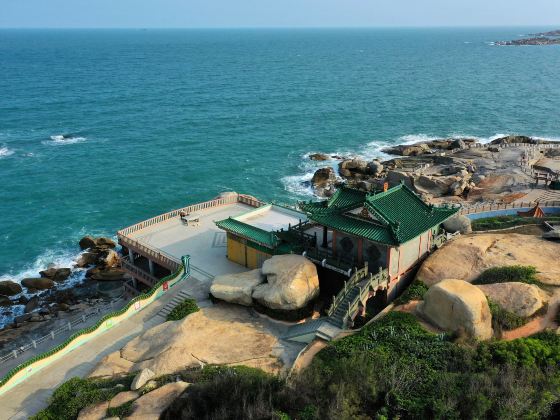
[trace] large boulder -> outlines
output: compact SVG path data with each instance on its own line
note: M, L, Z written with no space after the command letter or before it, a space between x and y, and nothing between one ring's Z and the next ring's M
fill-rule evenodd
M367 161L357 158L349 159L343 161L339 163L339 172L344 176L349 173L344 171L349 171L350 175L354 174L352 173L366 174L368 165Z
M386 181L389 185L389 187L393 187L400 184L402 182L409 187L413 189L413 183L409 173L401 171L393 170L389 170L387 174Z
M463 215L458 215L449 219L443 223L443 226L446 231L452 233L459 232L463 234L471 233L472 231L471 220L467 217Z
M81 410L77 418L79 420L102 420L106 418L106 414L109 404L106 400L103 402L97 403L89 406Z
M57 282L61 282L67 279L71 274L71 269L69 268L59 268L51 267L46 270L40 271L41 278L42 277L49 278Z
M6 306L10 306L14 303L6 296L0 295L0 306L4 307Z
M96 239L91 236L84 236L84 237L80 239L79 244L80 248L83 250L95 247L96 243L95 240Z
M534 266L537 270L536 277L540 282L555 286L560 286L560 260L558 256L559 248L557 243L546 240L536 236L510 233L511 234L494 234L462 235L435 252L427 258L418 271L416 278L429 286L447 278L456 278L470 282L479 277L482 272L489 268L515 265Z
M299 255L276 255L264 262L261 270L267 279L266 283L256 286L253 295L253 299L257 300L260 304L272 309L285 310L296 310L304 307L313 299L319 295L319 280L316 268L314 264L304 257Z
M547 299L546 294L536 286L518 282L507 282L503 283L482 285L477 286L487 297L507 311L522 317L530 317L542 308Z
M144 368L136 375L131 385L131 391L135 391L139 389L143 386L150 380L155 377L155 373L151 370L148 368Z
M40 303L40 301L38 297L37 296L33 296L25 305L24 310L25 313L29 313L33 311L39 307Z
M317 170L314 174L311 180L311 183L315 191L320 195L324 195L324 191L331 189L334 185L336 181L336 175L334 170L330 167L325 167Z
M53 280L46 278L40 277L42 278L26 278L21 281L21 284L28 289L43 290L52 288L55 284Z
M264 282L264 278L260 269L253 270L237 274L229 274L217 276L214 279L211 287L210 292L214 297L229 302L249 306L253 304L252 295L253 291L256 286Z
M17 295L18 294L22 292L22 289L21 285L15 282L8 280L4 280L6 281L0 281L0 295L11 296Z
M76 266L82 268L94 265L97 263L99 255L97 253L93 252L85 252L80 255L80 256L76 262Z
M118 255L114 250L109 248L101 251L98 255L97 262L98 265L104 267L115 267L119 265L120 259Z
M367 174L372 175L378 175L382 173L384 169L384 167L382 163L378 160L373 160L368 163L366 169Z
M323 153L314 153L309 155L309 159L315 161L325 161L330 160L332 159L330 155Z
M491 315L486 296L479 288L464 281L455 279L447 279L429 288L424 297L424 301L419 304L418 311L426 319L444 330L453 332L464 331L470 336L482 340L486 340L492 337Z
M126 403L134 400L138 398L140 394L134 391L123 391L115 395L109 402L108 408L113 408L118 407Z
M143 395L132 403L131 413L126 419L133 420L139 420L158 419L166 408L177 398L181 395L190 384L182 381L178 381L167 384Z
M384 148L382 151L386 153L394 155L407 156L418 156L430 151L430 146L425 143L416 143L418 144L400 145Z

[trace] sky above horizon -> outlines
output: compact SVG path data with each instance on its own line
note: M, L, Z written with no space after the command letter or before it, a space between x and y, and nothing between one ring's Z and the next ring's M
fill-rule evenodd
M244 27L347 27L394 26L560 26L560 1L552 0L434 0L232 0L0 0L0 27L9 28L78 28L82 27L123 28Z

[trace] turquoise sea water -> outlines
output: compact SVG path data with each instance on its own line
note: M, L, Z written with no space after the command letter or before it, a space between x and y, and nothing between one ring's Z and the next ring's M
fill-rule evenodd
M250 30L0 30L0 278L20 278L55 260L63 264L77 252L76 242L83 234L112 234L119 228L188 203L209 199L227 188L264 198L285 201L305 197L309 192L301 183L314 168L303 159L306 152L317 151L379 155L379 146L431 136L469 135L487 139L499 133L515 133L560 139L560 47L495 47L488 43L550 28L470 29Z

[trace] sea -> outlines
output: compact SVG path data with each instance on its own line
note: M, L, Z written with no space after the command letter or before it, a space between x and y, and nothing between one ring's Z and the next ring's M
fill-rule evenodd
M0 30L0 281L34 276L49 264L69 266L79 252L77 241L86 234L114 236L118 229L169 210L212 198L223 191L233 190L280 202L313 199L308 183L317 165L306 158L311 151L383 159L381 148L388 145L442 137L467 136L487 141L510 133L560 140L560 46L498 47L492 42L556 28L501 28L296 29L118 30ZM69 284L84 277L78 273Z

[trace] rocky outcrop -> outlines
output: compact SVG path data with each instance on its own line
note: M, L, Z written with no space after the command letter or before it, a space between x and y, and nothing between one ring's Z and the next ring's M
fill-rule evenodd
M323 153L314 153L309 155L309 159L315 161L325 161L330 160L332 159L330 155Z
M237 274L228 274L215 277L209 292L216 298L228 302L248 306L253 305L252 294L256 286L262 283L265 279L260 269L250 271Z
M542 308L547 299L545 293L536 286L518 282L507 282L505 283L482 285L477 286L487 297L507 311L522 317L530 317Z
M104 237L95 238L91 236L86 236L79 240L79 245L82 250L90 249L92 248L99 247L116 248L116 243L112 240L110 238Z
M169 321L151 328L129 342L120 352L116 352L101 361L90 376L95 377L136 372L146 368L151 370L157 376L174 373L189 368L197 368L204 364L242 364L252 367L257 367L272 373L277 373L282 366L281 361L274 354L278 341L264 325L262 321L256 321L244 307L224 303L200 310L179 321Z
M448 243L442 248L431 255L422 265L417 274L417 279L428 285L432 285L446 278L455 278L470 282L479 277L482 272L488 268L509 265L523 265L536 267L538 280L548 285L560 285L560 260L558 256L558 244L535 236L510 233L512 234L481 234L461 236Z
M465 332L471 337L482 340L490 339L492 337L491 314L486 297L480 289L464 281L455 279L447 279L429 288L424 297L424 301L419 304L418 309L420 315L440 328L453 332Z
M452 233L459 232L462 234L472 233L472 229L471 220L467 217L463 215L456 215L443 223L443 227L447 232Z
M8 280L4 280L6 281L0 281L0 295L9 296L13 296L18 294L22 292L22 287L18 283Z
M46 270L40 271L41 278L42 277L48 278L56 282L61 282L67 279L71 274L71 269L69 268L59 268L51 267Z
M318 195L323 196L327 195L328 191L334 188L336 181L336 175L334 170L330 167L324 167L326 168L321 168L316 171L311 179L311 183L315 191Z
M21 284L28 289L39 290L43 290L52 288L55 284L53 280L46 278L40 277L42 278L26 278L21 281Z
M144 368L136 375L131 385L131 391L135 391L139 389L143 386L150 380L155 377L155 373L148 368Z
M177 398L181 395L190 384L182 381L178 381L167 384L143 395L132 403L131 414L126 418L130 420L137 420L158 419L165 409Z
M253 294L253 298L263 305L271 309L284 310L293 310L303 308L313 299L319 295L319 281L316 266L304 257L299 255L278 255L269 259L264 262L261 270L267 279L266 283L256 286Z
M10 306L14 303L6 296L4 296L0 295L0 306L4 307L6 306Z

